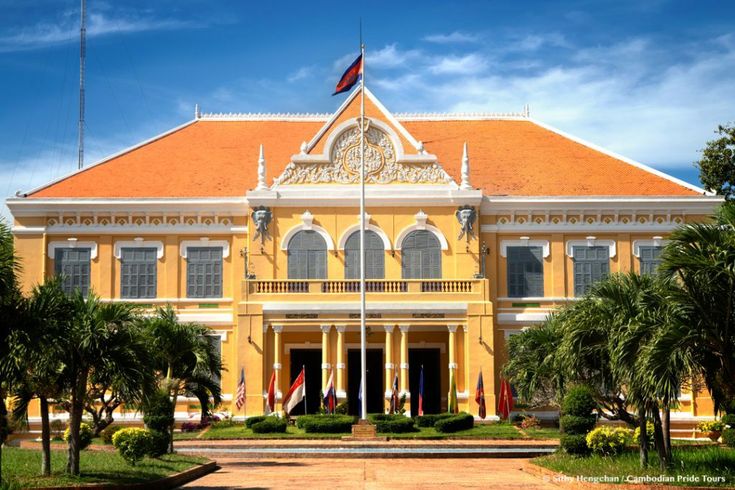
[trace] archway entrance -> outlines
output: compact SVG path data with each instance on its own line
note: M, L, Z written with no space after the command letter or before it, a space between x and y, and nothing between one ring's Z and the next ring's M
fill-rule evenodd
M382 349L366 349L367 402L367 409L368 413L384 413L383 367L383 354ZM358 393L360 388L361 368L360 349L348 349L348 405L349 413L353 415L359 415L360 403Z
M440 349L436 348L411 348L409 351L409 387L411 395L410 403L411 415L418 415L419 388L421 367L423 366L424 370L424 381L423 408L424 414L435 414L441 412L441 383L440 360Z

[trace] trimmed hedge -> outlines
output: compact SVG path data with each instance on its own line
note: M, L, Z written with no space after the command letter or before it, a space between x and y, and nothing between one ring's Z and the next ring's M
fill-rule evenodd
M729 427L735 429L735 414L727 414L721 417L721 422L726 425L727 425L731 426Z
M143 406L144 415L143 419L146 429L167 433L174 423L174 419L173 415L174 411L173 402L167 392L163 391L155 391L145 402Z
M268 416L263 415L261 416L252 416L245 419L245 426L248 428L252 428L253 425L260 422L264 421Z
M565 434L560 437L560 446L566 453L574 455L589 455L592 450L588 447L585 434Z
M596 421L594 417L590 416L585 417L573 415L565 415L560 418L560 428L563 433L574 434L583 434L589 432L594 428Z
M150 430L150 442L148 452L148 456L155 458L162 456L168 452L169 442L169 435L167 432L163 432L155 430Z
M347 433L351 432L352 425L356 422L356 418L348 415L313 415L300 417L297 421L297 426L304 429L305 433Z
M117 449L119 453L128 464L134 466L150 452L152 437L150 431L142 428L125 428L115 433L112 439L113 446Z
M376 425L376 431L382 433L401 433L414 432L418 430L414 425L413 419L407 417L399 414L370 414L368 417L371 422Z
M434 427L438 432L447 433L451 433L474 428L474 418L471 414L465 413L461 413L451 417L442 419L436 422Z
M626 428L605 426L596 428L587 434L586 438L587 446L595 453L605 456L611 456L619 454L628 446L632 444L633 440L633 430Z
M592 411L596 408L596 404L592 395L591 389L585 386L575 386L569 390L563 400L562 407L562 413L565 415L572 415L584 417L590 416Z
M288 423L286 419L282 419L274 416L268 416L263 420L252 425L251 428L254 433L285 433L287 428Z
M118 431L123 429L125 427L118 425L111 425L106 428L99 433L104 443L108 444L112 444L112 438L114 434Z
M735 429L731 428L725 429L722 433L722 442L726 445L731 448L735 448Z
M414 417L414 419L417 427L434 427L436 423L441 420L449 418L454 416L454 414L444 413L440 414L432 414Z

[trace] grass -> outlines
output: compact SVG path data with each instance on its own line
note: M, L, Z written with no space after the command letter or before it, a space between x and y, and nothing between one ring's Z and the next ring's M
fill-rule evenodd
M440 433L433 428L420 428L418 432L404 433L391 433L379 434L392 439L454 439L458 438L477 439L556 439L560 436L558 429L545 428L521 430L508 423L495 423L493 424L479 424L471 429L449 434ZM214 426L204 433L199 432L175 433L175 440L195 440L250 439L341 439L345 434L308 433L294 426L289 426L286 433L262 434L256 434L242 424L232 425L233 426L221 427Z
M649 453L649 466L646 470L639 468L638 451L629 451L614 457L606 457L594 455L589 457L575 457L560 452L532 460L535 464L574 477L579 476L591 478L600 478L604 476L616 479L621 483L633 483L637 477L663 477L661 483L672 485L697 486L735 486L735 449L705 445L700 447L673 448L674 464L670 470L662 474L658 468L658 459L654 450Z
M65 475L66 451L52 451L52 477L39 477L40 470L41 454L38 450L21 449L5 446L2 453L2 478L15 482L22 488L28 488L48 486L69 486L90 483L135 483L155 480L207 461L203 458L174 454L155 459L146 458L135 466L130 466L116 453L93 451L81 451L81 476L75 477Z

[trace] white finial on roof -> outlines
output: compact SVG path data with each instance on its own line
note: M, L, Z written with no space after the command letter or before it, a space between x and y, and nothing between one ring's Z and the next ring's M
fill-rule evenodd
M201 118L201 114L199 104L195 104L195 112L194 116L197 120Z
M255 190L264 190L268 188L266 184L266 171L264 153L263 145L261 143L258 163L258 182Z
M469 181L470 179L470 172L468 152L468 146L466 141L463 146L463 151L461 167L461 178L460 189L465 190L473 189Z
M418 141L417 150L418 153L420 154L424 154L424 146L422 141Z
M308 145L306 141L303 141L301 145L300 150L301 154L306 154L308 149Z
M530 116L530 106L529 104L525 104L523 110L523 116L527 118L531 117Z

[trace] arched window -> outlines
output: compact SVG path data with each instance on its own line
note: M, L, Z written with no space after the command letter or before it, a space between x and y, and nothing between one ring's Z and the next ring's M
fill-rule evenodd
M417 230L408 234L403 241L401 248L402 250L402 277L405 279L441 279L441 249L440 242L434 234L426 230Z
M327 247L324 238L318 233L312 230L303 230L296 233L290 240L288 244L288 279L326 279L327 275L327 268L326 264L327 254Z
M383 242L379 235L373 231L365 230L365 275L366 279L384 279L384 269L385 247ZM345 243L345 279L360 279L360 262L359 258L360 238L360 233L358 231L351 234Z

